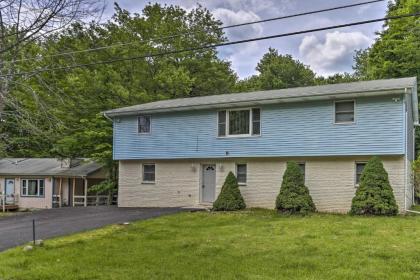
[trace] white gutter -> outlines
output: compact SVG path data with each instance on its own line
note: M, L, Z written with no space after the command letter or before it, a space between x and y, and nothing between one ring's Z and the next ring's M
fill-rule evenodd
M419 211L407 210L406 211L406 212L415 213L416 214L420 214L420 212Z

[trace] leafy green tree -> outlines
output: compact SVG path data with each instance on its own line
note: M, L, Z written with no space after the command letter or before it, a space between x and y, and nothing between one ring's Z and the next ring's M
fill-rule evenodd
M280 55L277 50L270 48L266 54L265 53L255 69L260 73L257 75L253 76L248 79L243 80L238 83L235 89L237 91L266 90L308 86L314 84L315 73L307 66L296 60L290 55Z
M381 161L378 157L372 157L366 165L362 173L359 186L353 199L350 213L358 215L395 215L398 213L398 209L392 188L389 182L388 175Z
M236 177L232 172L229 172L222 187L221 191L217 199L213 204L213 210L218 211L228 211L241 210L246 208L245 202L241 194Z
M278 195L276 201L276 209L281 212L288 213L298 213L305 214L309 212L314 212L316 209L308 189L304 183L304 178L302 173L297 163L293 162L288 162L287 167L283 176L283 179L279 194Z
M409 17L400 19L392 19L385 22L383 30L378 33L378 38L370 48L356 52L354 69L357 76L362 79L378 79L395 78L417 76L418 83L420 83L420 21L418 17ZM420 13L420 2L417 0L397 0L389 2L387 16L393 16L405 14ZM420 151L420 130L416 130L416 150ZM420 85L417 89L420 90Z
M2 156L25 156L90 157L110 160L112 152L112 124L99 114L105 110L164 99L226 93L231 91L237 79L228 62L217 58L217 49L207 49L199 52L187 52L150 58L138 59L65 70L47 71L19 79L14 83L10 95L10 101L0 123L0 134L4 140L0 147ZM177 6L153 4L147 4L141 14L132 14L116 5L114 16L105 23L75 24L59 33L50 34L41 42L35 41L22 52L21 57L37 57L38 59L21 61L17 66L19 71L23 72L41 68L64 67L75 64L88 64L117 58L136 57L147 54L172 51L226 41L223 32L219 29L221 22L215 20L209 11L202 7L187 11ZM108 47L98 51L80 52L89 48ZM56 53L76 51L64 56L56 56ZM18 104L25 110L20 112L14 104ZM184 34L190 32L187 36L171 36L175 34ZM124 45L118 46L119 42L129 42Z
M323 76L317 77L315 79L315 83L318 85L337 84L338 83L346 83L358 81L360 79L356 75L348 73L344 73L342 74L338 73L327 77L321 77Z

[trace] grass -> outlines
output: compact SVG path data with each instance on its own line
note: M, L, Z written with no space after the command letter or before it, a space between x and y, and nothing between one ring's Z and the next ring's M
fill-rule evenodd
M247 210L233 213L182 213L139 222L126 226L114 226L47 241L43 247L37 247L32 251L24 252L21 247L0 253L0 279L200 279L415 279L420 277L420 216L376 217L356 217L341 215L318 214L304 217L281 216L273 211L265 210Z

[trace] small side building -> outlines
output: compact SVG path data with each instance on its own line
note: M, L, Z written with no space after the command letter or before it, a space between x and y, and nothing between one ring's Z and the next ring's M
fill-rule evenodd
M61 160L54 158L4 158L0 160L0 191L1 195L0 204L3 208L2 201L4 201L5 209L28 208L48 208L68 206L83 206L105 204L111 204L112 198L107 195L89 194L89 188L103 181L107 178L107 174L103 166L96 162L89 159L69 159Z

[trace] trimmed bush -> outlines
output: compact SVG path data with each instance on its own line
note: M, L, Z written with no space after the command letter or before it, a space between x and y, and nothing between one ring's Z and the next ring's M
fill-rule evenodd
M362 173L359 186L353 199L350 213L357 215L395 215L398 213L398 209L392 188L389 182L388 175L381 161L378 157L372 157L366 165Z
M276 209L282 212L289 213L300 213L304 214L310 212L314 212L316 209L308 189L304 183L304 177L297 163L293 162L288 162L286 170L283 176L283 179L279 194L276 200Z
M235 176L231 171L226 178L220 193L217 199L213 204L213 210L218 211L229 211L240 210L246 208L246 205L240 191L237 180Z

